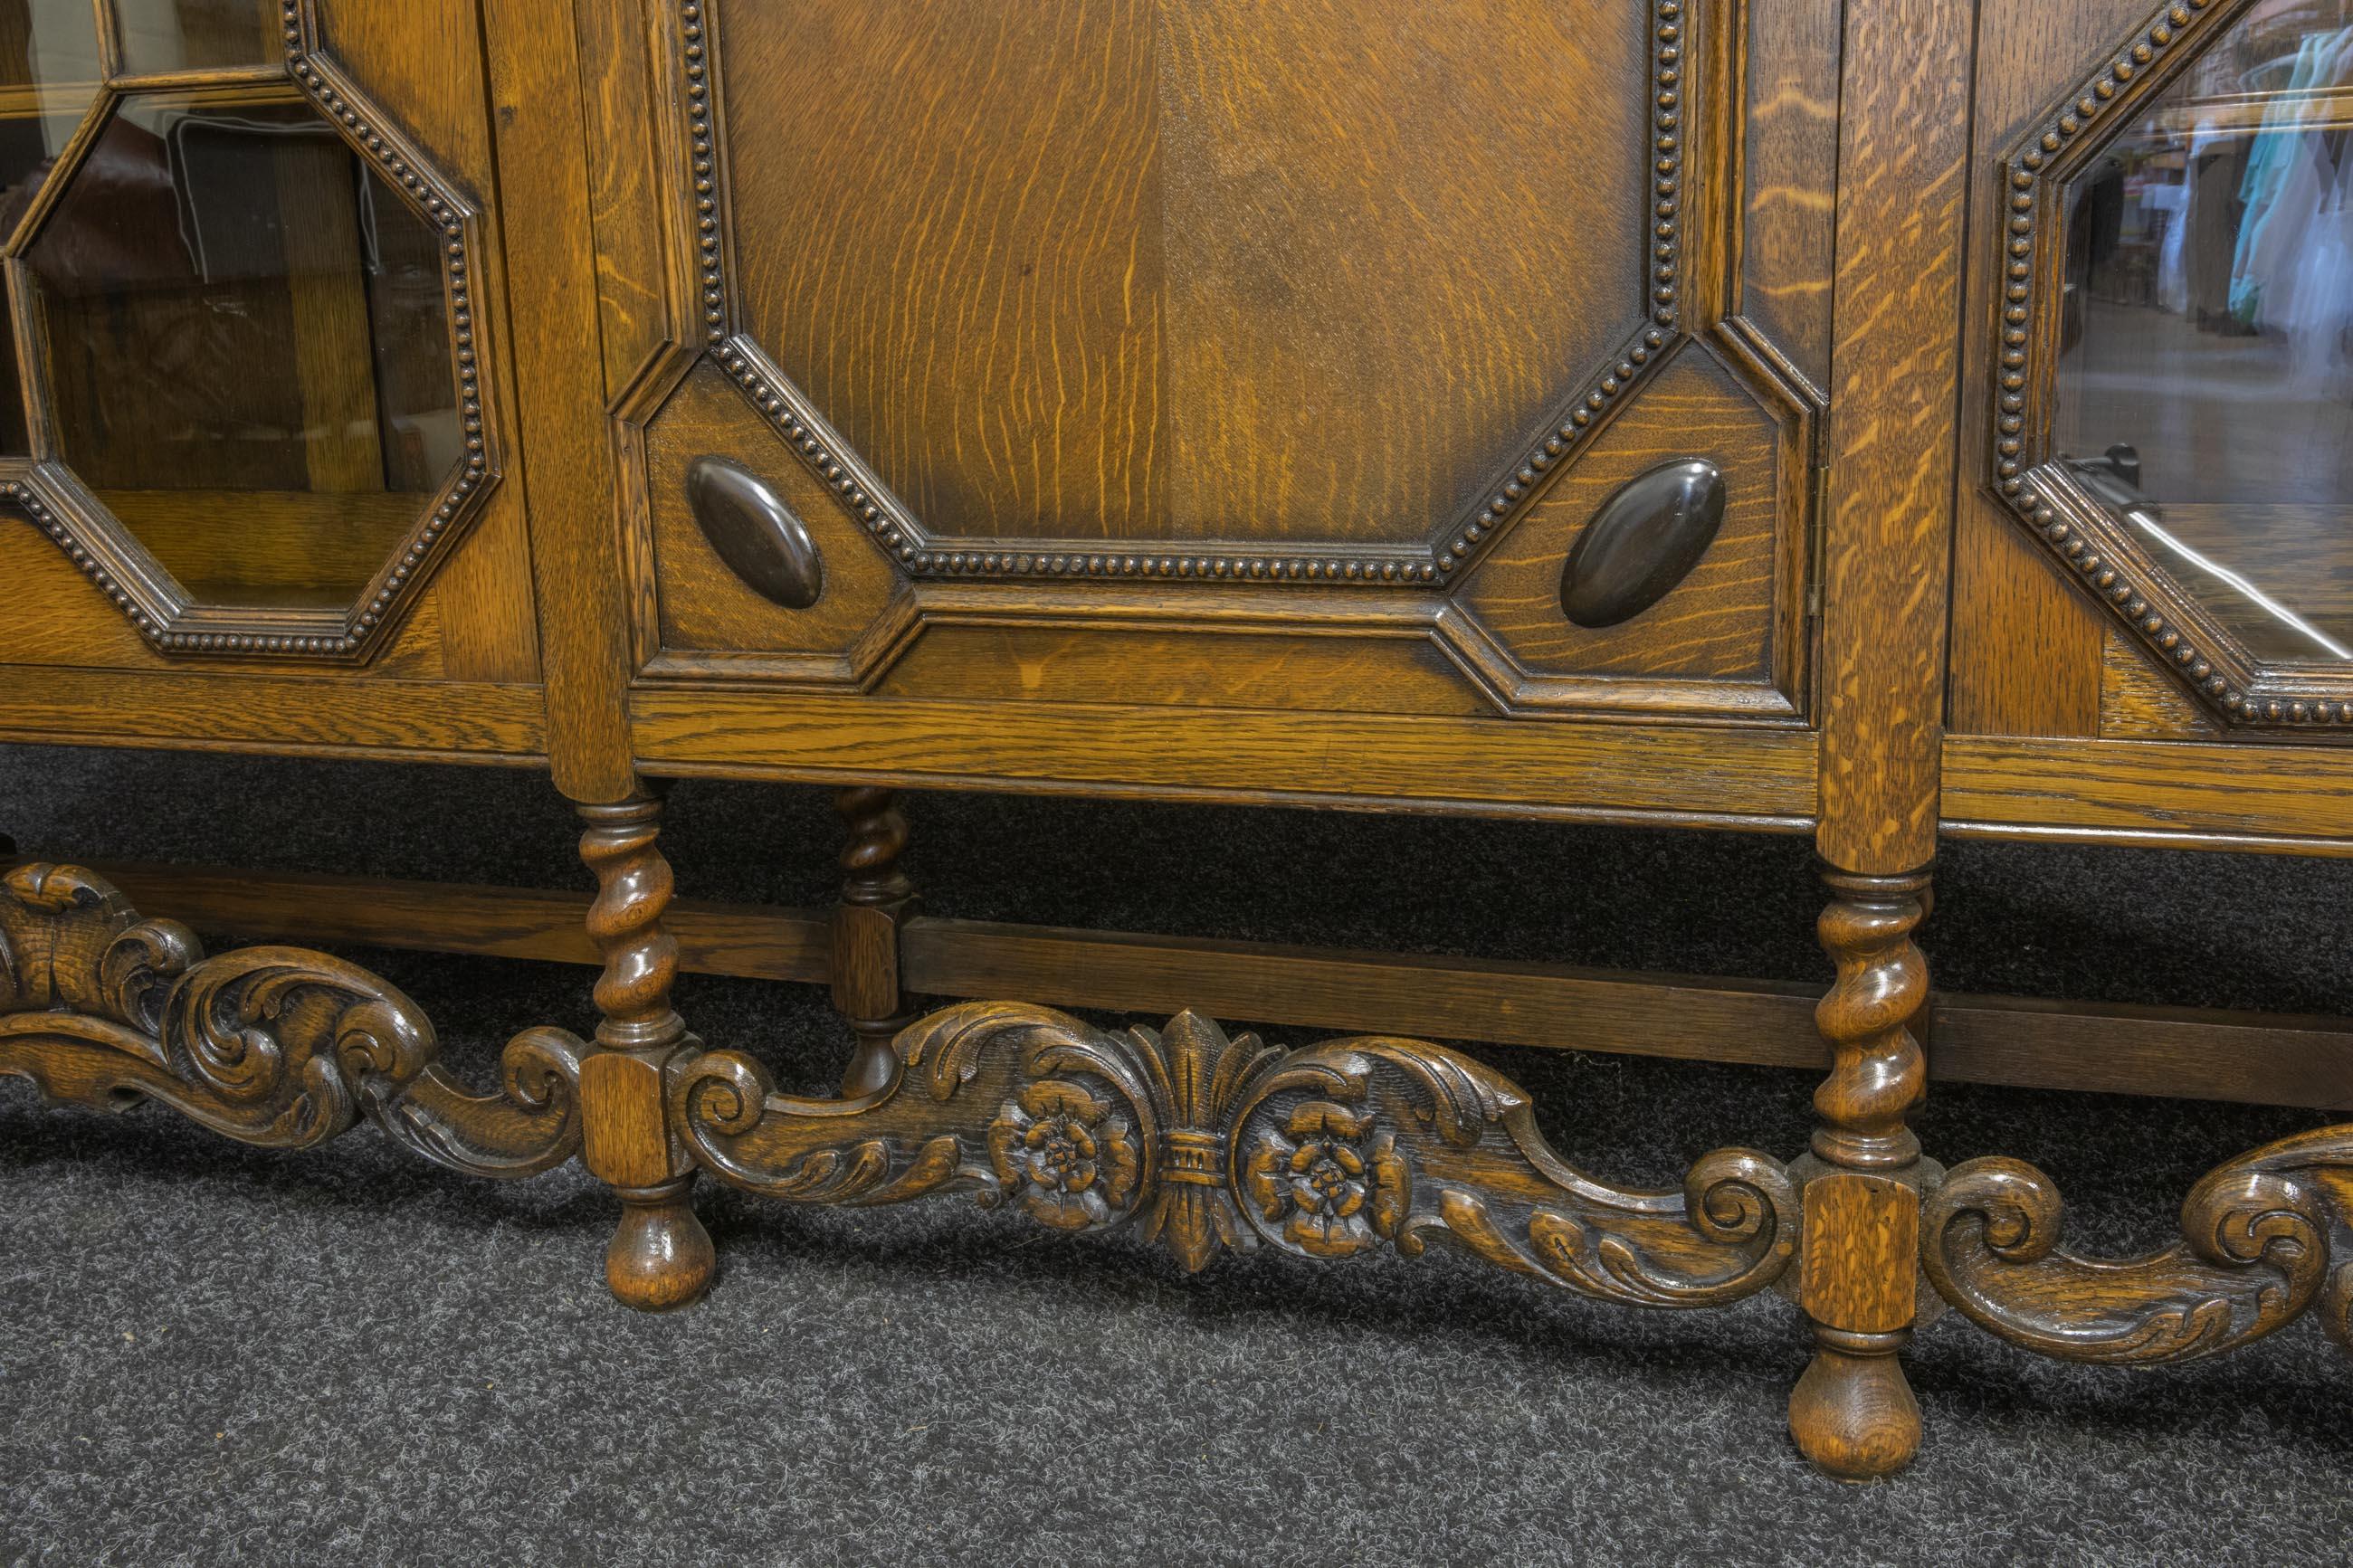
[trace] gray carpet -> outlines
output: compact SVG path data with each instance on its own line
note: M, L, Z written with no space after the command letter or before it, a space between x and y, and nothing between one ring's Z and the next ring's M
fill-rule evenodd
M953 1200L882 1213L803 1213L714 1192L702 1200L724 1271L701 1307L649 1321L609 1304L596 1269L612 1205L576 1171L501 1187L420 1167L364 1131L305 1154L246 1151L148 1110L115 1118L47 1108L10 1079L0 1107L0 1564L1144 1563L2343 1563L2353 1552L2353 1373L2308 1322L2227 1360L2152 1375L2061 1367L2010 1352L1952 1316L1925 1331L1910 1363L1929 1426L1923 1460L1896 1481L1856 1489L1815 1479L1782 1435L1782 1400L1803 1359L1797 1316L1776 1298L1708 1316L1634 1313L1587 1304L1448 1256L1319 1268L1259 1257L1187 1279L1159 1254L1116 1239L1066 1241ZM1806 846L1778 839L923 795L911 864L938 913L1774 976L1818 977ZM1951 849L1929 938L1945 985L2092 998L2352 1011L2353 865L1967 846ZM43 857L197 860L577 887L564 809L532 774L0 748L0 826ZM2015 1152L2042 1162L2069 1190L2085 1246L2149 1244L2207 1163L2319 1119L2280 1110L1941 1087L1918 1125L1937 1156ZM1541 1096L1545 1130L1569 1156L1613 1180L1660 1182L1720 1142L1800 1150L1811 1079L1800 1074L1497 1049L1483 1053ZM822 798L806 791L686 784L674 794L673 858L696 897L821 899L834 837ZM589 1023L583 970L357 952L435 1016L457 1068L485 1083L498 1042L528 1022ZM812 989L689 978L681 1003L705 1037L759 1050L786 1082L815 1088L839 1070L845 1037Z

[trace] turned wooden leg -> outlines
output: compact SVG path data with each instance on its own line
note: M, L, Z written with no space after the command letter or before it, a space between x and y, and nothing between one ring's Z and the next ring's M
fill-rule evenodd
M856 1048L843 1080L843 1094L853 1097L880 1089L890 1082L897 1068L892 1040L912 1019L901 992L900 928L914 906L913 889L899 864L909 833L893 789L858 786L837 792L834 804L849 833L839 861L844 879L834 921L832 946L832 996L856 1035Z
M660 921L672 892L672 871L656 846L660 802L640 798L615 805L582 805L581 856L598 881L586 926L605 962L594 991L601 1016L594 1050L581 1066L585 1163L623 1200L623 1215L607 1254L607 1279L616 1299L640 1310L660 1310L690 1304L706 1289L714 1270L714 1247L688 1200L695 1167L670 1134L665 1099L666 1075L701 1051L670 1001L677 966L676 944Z
M1893 877L1825 871L1832 899L1818 922L1820 941L1837 966L1837 981L1818 1007L1818 1025L1832 1050L1833 1068L1814 1096L1820 1118L1810 1155L1791 1168L1803 1185L1804 1239L1798 1281L1799 1300L1812 1323L1815 1352L1789 1402L1789 1427L1799 1447L1820 1468L1841 1479L1864 1479L1890 1474L1910 1461L1919 1448L1920 1413L1897 1356L1909 1339L1917 1302L1920 1147L1905 1119L1925 1094L1925 1060L1910 1027L1928 999L1927 964L1911 935L1927 910L1930 877L1926 869Z

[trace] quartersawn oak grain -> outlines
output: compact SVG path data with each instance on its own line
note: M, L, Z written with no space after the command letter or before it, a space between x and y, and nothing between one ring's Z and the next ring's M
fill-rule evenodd
M689 1301L715 1266L688 1191L702 1173L794 1202L885 1202L961 1187L1073 1231L1130 1218L1190 1268L1257 1243L1328 1262L1443 1235L1490 1264L1615 1301L1695 1307L1785 1283L1810 1317L1814 1355L1788 1408L1799 1447L1834 1475L1881 1475L1910 1457L1921 1419L1896 1358L1931 1291L2017 1344L2095 1362L2176 1361L2265 1334L2315 1303L2353 1201L2353 1138L2334 1128L2227 1161L2189 1194L2182 1244L2110 1262L2060 1247L2056 1187L2017 1159L1938 1171L1905 1116L1936 1078L2353 1108L2353 1034L2341 1022L1935 994L1919 941L1936 839L1952 834L2349 853L2344 747L2241 742L2185 727L2177 692L2115 651L1981 494L2002 225L1994 157L2093 77L2161 26L2203 41L2254 9L2221 0L2179 24L2116 0L2064 8L2014 0L1650 0L1576 15L1537 0L1478 0L1447 16L1353 0L1118 0L1087 8L797 0L316 0L282 36L326 109L349 78L379 100L346 126L391 178L427 163L480 208L450 347L483 363L483 447L505 465L479 524L357 668L164 656L121 612L171 598L153 557L111 535L64 552L13 514L0 538L0 739L539 764L582 805L592 894L123 867L142 901L230 929L596 964L594 1047L544 1026L510 1044L491 1095L440 1076L415 1005L348 963L275 945L211 958L90 873L12 860L0 911L0 1064L85 1105L145 1093L252 1142L311 1143L357 1116L457 1169L520 1175L579 1152L619 1200L607 1282L639 1308ZM899 786L963 787L1815 832L1832 894L1820 931L1839 982L1820 988L940 920L914 905ZM1525 1094L1465 1052L1410 1034L1811 1068L1831 1053L1811 1152L1702 1154L1680 1188L1639 1192L1577 1177L1535 1133ZM267 444L117 497L188 578L268 580L270 627L310 626L337 530L372 550L370 391L283 388L314 441L301 498L212 528L237 464L294 461ZM845 826L838 908L749 910L674 900L649 774L714 774L832 784ZM1604 496L1642 464L1694 455L1725 472L1725 529L1686 582L1620 627L1571 629L1557 613L1558 565ZM855 1045L843 1098L776 1094L749 1042L695 1039L670 993L686 969L830 984ZM682 475L708 453L744 464L807 519L827 586L800 610L749 596L682 520ZM334 235L286 235L301 367L325 366L361 327ZM19 289L34 452L54 442L58 389L150 407L185 386L69 384ZM0 458L12 494L97 528L97 502L23 453ZM1289 1052L1216 1026L1198 1009L1360 1034ZM191 82L220 104L293 97L279 67L236 65ZM1172 1015L1165 1027L1104 1032L1039 1004ZM916 1021L923 992L978 998Z

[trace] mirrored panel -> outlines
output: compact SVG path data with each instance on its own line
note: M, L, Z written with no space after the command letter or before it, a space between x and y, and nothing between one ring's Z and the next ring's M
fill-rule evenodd
M274 63L283 57L281 7L278 0L111 0L125 69L139 74Z
M345 606L393 553L466 456L436 232L298 98L246 88L236 94L136 96L119 105L26 255L47 342L43 364L58 455L200 603L294 607Z
M2353 0L2258 4L2210 45L2070 185L2053 432L2055 448L2086 487L2132 526L2146 551L2262 661L2353 663Z

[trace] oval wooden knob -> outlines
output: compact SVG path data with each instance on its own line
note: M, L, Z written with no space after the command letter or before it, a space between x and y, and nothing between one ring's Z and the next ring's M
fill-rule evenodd
M1722 523L1726 497L1720 469L1709 460L1694 458L1667 463L1631 479L1610 496L1580 534L1563 568L1559 598L1565 615L1573 624L1591 628L1609 627L1632 618L1664 597L1695 567L1715 540Z
M766 484L743 466L713 454L698 458L689 468L685 487L689 506L699 528L729 569L750 588L782 606L804 610L817 603L823 588L823 562L805 525Z

